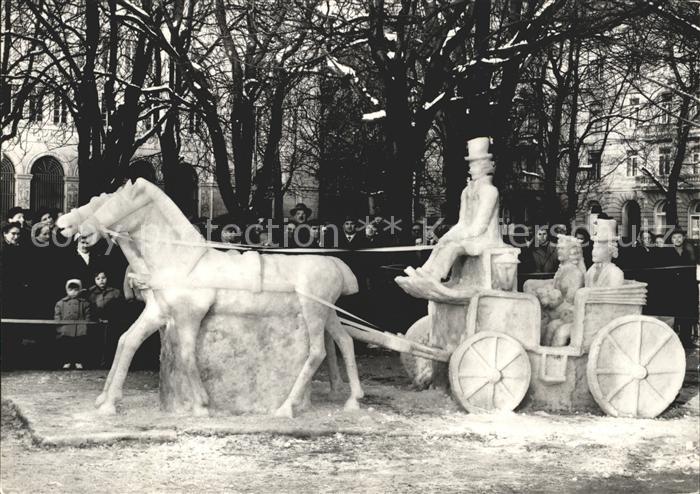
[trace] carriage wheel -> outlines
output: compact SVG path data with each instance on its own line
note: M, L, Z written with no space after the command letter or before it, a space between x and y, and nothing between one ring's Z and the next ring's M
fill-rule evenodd
M428 387L432 381L432 375L433 361L425 358L415 356L409 353L400 353L400 359L404 368L414 385L422 389ZM425 345L429 345L431 325L431 316L424 316L413 324L406 332L405 337L410 340Z
M520 343L512 337L499 333L486 331L477 333L460 344L451 357L449 376L453 395L468 412L477 413L497 410L502 411L512 411L520 404L530 386L531 368L528 355Z
M678 337L669 326L650 316L632 315L613 320L600 331L591 345L588 358L587 375L590 391L599 406L609 415L616 416L653 418L662 413L673 401L681 389L685 374L686 361L685 353Z

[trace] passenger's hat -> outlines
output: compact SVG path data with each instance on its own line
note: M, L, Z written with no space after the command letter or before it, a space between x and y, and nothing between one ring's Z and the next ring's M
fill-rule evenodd
M598 216L593 224L593 231L592 240L597 242L612 241L617 241L619 237L617 235L617 224L616 220L609 217L603 213Z
M307 217L311 215L312 211L311 209L307 207L304 203L297 203L295 207L290 210L290 213L293 217L299 209L305 211Z

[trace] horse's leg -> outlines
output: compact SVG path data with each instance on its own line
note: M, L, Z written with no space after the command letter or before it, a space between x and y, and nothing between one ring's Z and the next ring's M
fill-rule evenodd
M120 337L117 353L114 360L103 391L96 401L99 413L106 414L116 414L116 401L122 397L122 389L130 364L135 353L146 338L157 331L165 322L156 304L147 304L143 312L130 328Z
M204 387L199 371L196 360L196 343L201 317L195 320L189 319L184 325L182 319L176 319L176 323L179 336L180 353L179 356L192 393L192 413L196 416L208 416L209 413L207 408L208 400L208 396Z
M209 308L209 304L200 304L196 306L185 304L177 304L171 308L174 324L174 328L178 333L179 356L192 393L192 413L196 416L207 416L208 396L202 382L196 360L196 343L201 323Z
M357 400L363 398L364 395L359 378L354 351L354 343L352 338L342 326L336 313L331 313L326 324L326 329L333 337L337 343L342 353L351 390L351 394L345 405L345 410L356 410L360 408Z
M326 361L328 368L331 395L339 391L343 382L340 375L334 338L330 332L325 332L324 337L326 353Z
M326 355L324 344L324 327L329 314L329 310L321 305L301 296L300 303L302 312L308 332L309 340L309 354L296 380L290 393L285 401L275 412L275 416L293 417L293 406L299 403L305 390L310 383L313 376Z

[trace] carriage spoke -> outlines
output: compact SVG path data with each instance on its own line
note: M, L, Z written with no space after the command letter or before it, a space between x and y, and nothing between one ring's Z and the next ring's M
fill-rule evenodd
M495 395L496 383L492 383L490 391L490 405L491 409L492 409L496 408L495 403Z
M504 384L503 379L496 384L500 384L503 387L506 392L511 398L515 399L515 397L508 387Z
M481 361L487 369L491 369L491 366L483 356L476 348L474 344L470 348Z
M595 370L598 375L628 375L630 374L630 370L625 368L599 368Z
M465 393L465 398L463 399L468 400L490 382L488 380L484 380L484 382L469 393Z
M639 413L640 392L641 388L641 384L639 380L635 380L636 390L634 404L635 402L634 411L634 416L637 416Z
M497 369L498 348L499 338L497 337L493 339L495 340L495 342L494 346L493 361L492 367Z
M653 375L672 374L685 373L685 371L684 370L674 369L663 369L659 370L652 370L648 371L647 375Z
M634 377L631 377L628 379L616 388L611 391L606 397L606 401L610 402L620 391L634 380Z
M472 378L489 379L490 376L478 374L471 374L461 373L457 376L461 379L464 378Z
M502 371L516 360L521 354L518 352L516 352L507 362L506 364L502 365L499 367L498 368L499 371Z
M673 334L667 334L665 338L656 346L644 360L641 364L645 366L651 361L673 336Z
M617 351L623 355L631 362L636 364L632 358L622 349L611 333L607 335L607 340L610 341Z
M652 391L656 394L658 398L665 401L665 397L647 380L645 379L644 381Z
M640 319L639 324L639 329L637 341L636 354L636 363L641 363L642 344L643 334L643 323Z

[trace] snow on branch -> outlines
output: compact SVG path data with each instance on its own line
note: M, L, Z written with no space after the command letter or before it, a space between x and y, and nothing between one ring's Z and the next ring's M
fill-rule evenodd
M423 108L424 110L428 110L431 108L441 100L445 95L445 93L443 92L430 102L428 102L424 103Z
M350 76L354 79L357 79L356 72L353 68L343 64L339 62L332 56L328 55L327 60L327 66L332 70L338 74L344 76Z
M363 121L373 121L381 119L386 117L386 111L384 110L380 110L378 111L364 114L362 118Z

